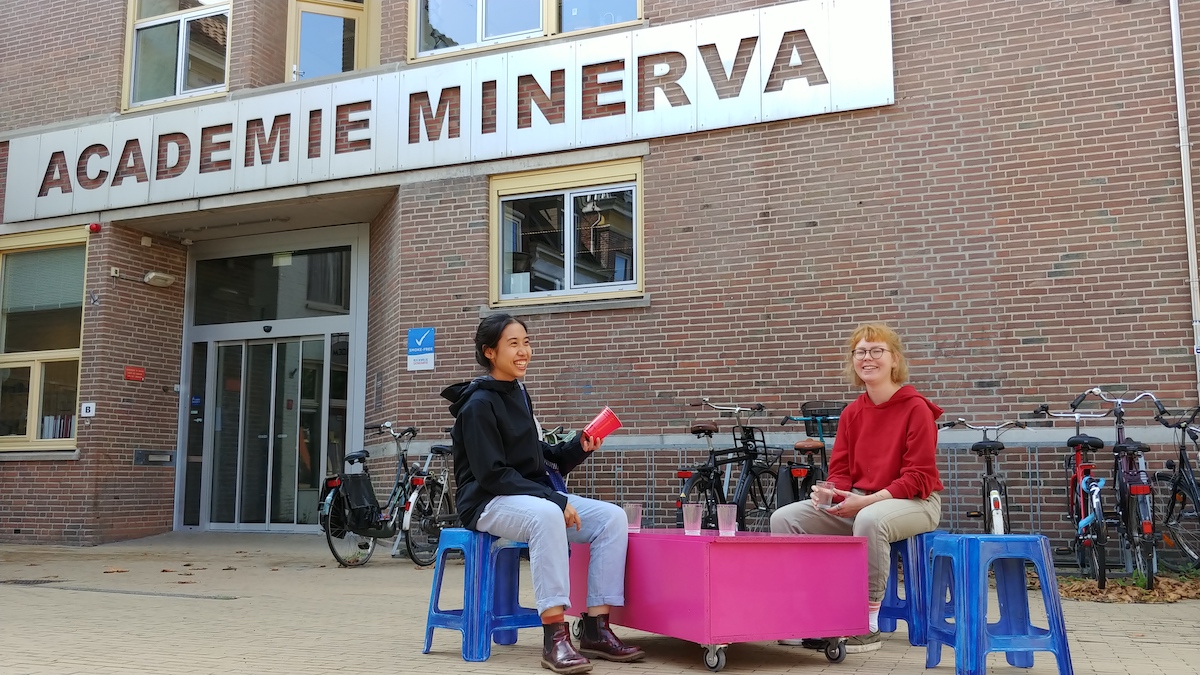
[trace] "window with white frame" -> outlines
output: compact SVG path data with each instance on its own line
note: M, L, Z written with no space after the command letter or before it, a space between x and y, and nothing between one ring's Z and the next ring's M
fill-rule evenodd
M496 281L492 292L493 304L525 304L606 297L624 297L640 293L641 271L639 194L640 162L624 161L572 170L543 172L493 177L494 246Z
M230 0L131 0L133 9L131 53L129 72L129 105L135 106L222 91L227 87L227 71Z
M636 21L640 14L639 0L418 0L417 5L417 55L426 55L442 51L468 48L508 41L581 30Z
M0 253L0 450L58 449L64 441L75 437L85 265L85 245L74 245Z

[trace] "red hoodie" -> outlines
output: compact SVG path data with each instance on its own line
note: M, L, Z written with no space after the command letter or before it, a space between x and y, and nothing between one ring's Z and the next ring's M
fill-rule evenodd
M830 480L841 490L859 489L868 494L887 489L894 499L926 499L933 492L943 490L936 463L937 431L935 420L943 414L942 409L921 395L910 385L904 385L886 402L876 406L865 392L842 411L830 461Z

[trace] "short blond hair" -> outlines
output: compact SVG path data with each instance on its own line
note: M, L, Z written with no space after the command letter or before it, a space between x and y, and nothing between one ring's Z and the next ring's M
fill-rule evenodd
M861 341L886 343L893 356L893 367L891 373L891 380L897 384L902 384L908 380L908 368L900 337L893 329L883 323L868 323L860 326L851 334L847 342L843 373L847 380L860 387L865 386L865 382L859 377L854 367L853 349Z

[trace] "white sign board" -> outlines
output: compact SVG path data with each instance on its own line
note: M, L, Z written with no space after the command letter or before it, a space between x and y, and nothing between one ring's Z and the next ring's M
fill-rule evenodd
M891 104L894 98L890 0L806 0L732 14L434 64L326 84L320 84L10 140L4 221L14 222L321 181L605 145Z

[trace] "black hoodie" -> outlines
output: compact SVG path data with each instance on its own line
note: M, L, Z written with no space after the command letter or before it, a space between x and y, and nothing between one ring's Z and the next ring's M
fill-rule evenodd
M482 510L493 497L500 495L530 495L550 500L565 510L567 498L553 489L546 473L545 460L553 461L564 475L587 458L578 436L569 441L555 445L546 444L538 436L530 399L518 381L501 381L488 376L449 386L440 395L451 402L449 410L456 419L451 433L456 484L456 508L463 523L474 530Z

